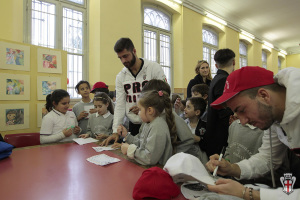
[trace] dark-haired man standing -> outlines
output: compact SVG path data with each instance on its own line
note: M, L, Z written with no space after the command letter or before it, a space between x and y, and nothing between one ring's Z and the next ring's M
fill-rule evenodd
M205 134L203 138L199 143L202 150L206 152L208 157L214 154L220 154L223 146L227 146L228 133L229 123L229 117L234 113L229 109L225 109L217 110L209 106L208 106L207 121L207 129ZM235 53L230 49L219 49L214 56L214 59L218 70L216 75L213 79L210 85L208 99L208 104L209 105L222 95L227 76L234 71L235 61Z
M132 41L128 38L121 38L115 43L114 50L118 57L124 66L124 67L119 73L116 77L116 102L114 118L113 129L113 133L117 133L117 129L120 124L123 124L124 117L127 116L129 120L129 131L132 135L136 135L138 132L142 121L138 115L138 109L136 105L143 86L151 79L158 79L166 81L166 77L161 66L158 63L150 61L146 59L139 58L136 53L136 50Z

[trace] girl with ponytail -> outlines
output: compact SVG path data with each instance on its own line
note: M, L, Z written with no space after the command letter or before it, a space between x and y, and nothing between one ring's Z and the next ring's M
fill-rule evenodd
M168 159L172 156L174 146L177 140L176 128L174 120L174 116L172 112L172 107L170 99L169 94L164 91L158 91L152 90L141 94L138 101L139 115L144 123L140 130L139 134L135 136L130 135L127 131L125 127L121 125L118 128L118 133L123 137L126 142L122 144L121 149L123 154L127 155L129 158L134 159L139 163L143 165L155 165L158 163L164 165ZM164 110L167 116L165 120L159 116Z

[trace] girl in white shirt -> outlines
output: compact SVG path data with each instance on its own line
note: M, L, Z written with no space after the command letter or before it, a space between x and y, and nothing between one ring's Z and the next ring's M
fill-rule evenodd
M54 90L52 94L47 95L46 100L46 105L45 103L46 109L50 112L43 118L40 133L41 134L40 139L41 144L57 142L61 142L72 141L79 134L81 130L78 124L77 119L73 111L68 111L70 104L70 96L68 92L62 89Z

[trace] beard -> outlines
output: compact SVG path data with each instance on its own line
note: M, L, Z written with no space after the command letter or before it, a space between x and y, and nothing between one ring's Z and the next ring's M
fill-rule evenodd
M257 127L260 128L262 130L266 130L270 128L271 126L275 121L274 116L272 112L272 106L268 106L264 104L263 104L258 101L258 106L259 114L258 118L263 121L265 122L263 127Z
M132 60L128 62L123 63L124 66L129 69L135 64L136 60L136 58L134 54L132 53L131 52L132 56Z

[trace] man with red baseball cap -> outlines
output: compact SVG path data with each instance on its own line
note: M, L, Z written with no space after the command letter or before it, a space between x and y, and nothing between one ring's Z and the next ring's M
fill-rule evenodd
M224 107L228 107L237 114L242 124L250 124L264 130L263 144L258 153L246 160L233 164L223 159L218 161L219 155L210 156L210 160L206 165L211 172L218 166L218 174L232 176L241 179L250 179L260 177L274 168L279 167L284 158L288 157L290 164L289 175L282 174L281 181L283 189L281 188L272 191L262 188L258 191L245 187L237 182L229 179L219 179L214 186L208 186L209 190L220 193L229 194L247 199L297 199L300 195L300 189L293 190L293 187L299 188L300 186L295 180L300 180L300 161L299 157L300 147L300 96L299 92L300 82L300 69L289 67L280 71L273 79L273 72L260 67L244 67L235 71L228 76L224 89L223 95L209 105L217 109ZM288 175L289 179L291 185L287 185L285 180ZM294 191L287 192L287 188Z

